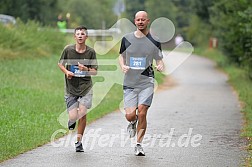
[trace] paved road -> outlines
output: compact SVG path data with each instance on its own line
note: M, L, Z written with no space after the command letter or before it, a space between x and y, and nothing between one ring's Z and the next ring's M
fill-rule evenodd
M74 138L74 133L67 136L54 143L54 148L51 143L23 154L13 159L3 162L0 166L81 166L99 167L102 166L146 166L144 167L159 166L163 167L168 166L209 166L218 167L229 166L234 167L242 165L247 154L245 148L245 141L239 137L242 123L242 116L239 110L239 104L236 96L232 89L227 83L227 76L221 72L215 69L214 63L204 58L194 56L190 56L183 65L178 68L170 77L173 81L172 87L158 91L155 95L153 104L149 111L148 118L148 128L145 140L145 145L144 149L146 153L146 157L136 157L133 153L133 141L131 141L125 131L127 124L122 113L118 111L110 114L96 121L88 126L86 130L85 149L85 153L76 153L73 146ZM178 53L173 56L179 56Z

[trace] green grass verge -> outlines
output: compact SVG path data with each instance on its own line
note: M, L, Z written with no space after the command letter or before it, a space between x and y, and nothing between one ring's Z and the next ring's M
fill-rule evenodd
M247 143L249 143L247 148L250 153L250 157L252 157L252 97L252 81L249 77L247 70L244 69L236 65L229 62L226 56L223 55L220 51L213 49L204 49L196 48L195 50L196 54L204 56L209 58L215 61L220 69L227 73L229 77L228 81L236 91L238 95L241 105L241 112L245 114L244 115L245 122L243 126L243 130L241 134L241 136L247 138L249 142ZM248 158L248 162L249 166L252 166L252 158Z
M50 58L28 59L21 59L0 61L1 64L0 69L2 79L0 85L0 113L1 111L0 124L1 127L0 132L1 135L0 140L2 141L0 144L0 161L4 160L43 144L49 141L51 134L57 129L62 127L57 123L57 118L60 112L64 110L63 99L63 93L62 89L63 85L63 79L58 70L56 63L57 57L52 57Z

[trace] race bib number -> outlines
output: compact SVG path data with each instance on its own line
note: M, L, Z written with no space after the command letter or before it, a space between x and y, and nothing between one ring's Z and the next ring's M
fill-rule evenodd
M78 67L79 66L73 65L70 66L70 71L73 72L75 77L85 77L86 76L86 72L84 71L80 71Z
M130 67L131 69L135 69L142 70L146 68L146 58L144 57L130 57Z

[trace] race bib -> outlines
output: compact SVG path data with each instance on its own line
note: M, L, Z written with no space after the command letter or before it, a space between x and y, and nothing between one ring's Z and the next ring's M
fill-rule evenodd
M70 66L70 71L73 72L75 77L85 77L86 75L86 71L80 71L78 67L79 66L73 65Z
M130 68L133 69L142 70L146 69L146 57L130 57Z

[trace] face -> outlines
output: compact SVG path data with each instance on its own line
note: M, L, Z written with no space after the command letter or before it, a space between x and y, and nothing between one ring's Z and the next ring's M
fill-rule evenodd
M74 35L76 42L79 44L85 43L85 41L87 38L87 34L85 29L80 29L82 30L76 30L75 34Z
M142 11L143 12L139 12L135 15L135 19L134 19L136 27L141 31L146 30L149 23L149 19L147 15L147 13Z

